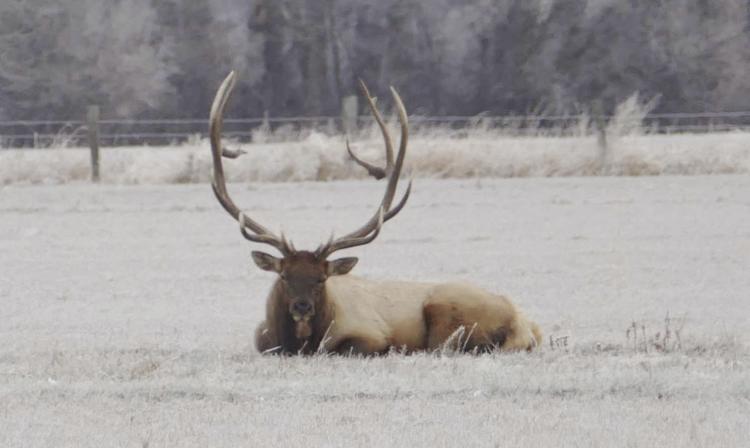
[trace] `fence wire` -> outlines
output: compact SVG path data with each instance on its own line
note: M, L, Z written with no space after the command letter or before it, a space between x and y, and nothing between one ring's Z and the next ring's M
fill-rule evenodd
M509 135L520 136L554 135L559 136L580 134L582 128L592 128L597 120L605 122L616 120L618 124L637 126L649 133L700 133L746 131L750 130L750 111L731 112L683 113L661 113L626 119L611 116L595 117L575 115L525 116L520 115L502 116L479 115L475 116L411 116L410 121L413 131L428 128L441 128L467 133L476 129L500 131ZM99 121L99 140L106 146L181 144L187 141L196 141L207 137L207 119L107 119ZM12 120L0 122L0 148L40 148L84 145L86 141L86 122L82 120ZM344 131L344 120L339 116L310 116L306 117L276 117L228 118L224 120L224 136L245 142L252 141L257 132L298 134L302 131L314 130L325 133L334 134ZM373 122L371 116L358 116L356 120L358 129Z

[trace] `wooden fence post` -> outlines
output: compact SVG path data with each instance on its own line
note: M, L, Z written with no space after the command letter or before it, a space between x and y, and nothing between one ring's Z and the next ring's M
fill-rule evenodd
M358 97L353 95L349 96L342 97L341 108L341 115L343 131L346 135L350 135L357 127L358 107Z
M599 174L607 174L609 169L609 151L607 139L607 124L603 106L601 99L594 101L593 108L594 119L597 135L597 143L599 150L599 166L598 168Z
M92 182L99 182L100 176L99 133L99 120L100 110L98 105L91 105L88 107L87 118L87 126L89 145L91 152L91 165L92 169L91 174L91 178Z

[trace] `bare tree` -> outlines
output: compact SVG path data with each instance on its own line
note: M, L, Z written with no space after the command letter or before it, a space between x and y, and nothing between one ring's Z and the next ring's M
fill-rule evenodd
M112 3L95 0L14 0L0 3L0 115L5 118L52 118L80 116L89 102L101 104L104 115L202 117L210 101L211 87L231 68L243 74L235 92L237 102L260 117L266 111L275 116L323 114L338 115L342 97L356 92L359 77L380 92L390 83L398 86L416 114L523 113L540 110L564 112L602 100L608 110L637 91L646 97L661 96L658 111L736 110L750 108L746 94L750 81L744 74L750 69L750 5L744 0L659 0L636 2L609 0L474 0L470 1L366 0L120 0Z

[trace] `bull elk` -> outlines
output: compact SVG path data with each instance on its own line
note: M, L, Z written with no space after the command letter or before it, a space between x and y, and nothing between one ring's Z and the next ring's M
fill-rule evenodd
M248 216L238 208L228 194L222 162L223 151L221 140L222 117L235 83L235 75L232 71L219 87L210 111L210 139L213 162L213 191L220 204L239 224L242 235L251 242L270 245L280 253L281 257L258 251L252 251L252 257L258 268L278 274L266 302L266 318L257 328L255 335L256 349L262 353L307 354L326 352L344 354L382 354L394 349L409 352L439 349L449 347L467 351L513 350L530 350L541 342L541 332L536 324L527 320L507 298L487 292L477 287L461 283L425 283L369 280L348 274L359 260L353 256L329 260L336 251L369 244L378 236L383 225L399 213L409 198L411 182L399 201L392 207L406 152L408 133L407 114L398 93L391 88L401 127L401 140L394 162L391 138L372 98L362 82L362 89L385 141L387 166L383 170L359 160L347 145L350 154L375 177L387 177L385 192L376 211L363 226L343 236L331 239L312 251L298 250L282 235L278 236Z

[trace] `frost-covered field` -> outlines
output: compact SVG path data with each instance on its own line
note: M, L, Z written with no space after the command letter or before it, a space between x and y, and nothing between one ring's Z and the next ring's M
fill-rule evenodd
M539 353L487 356L419 355L368 359L259 357L252 348L252 338L272 277L250 265L250 246L213 198L208 185L136 186L0 186L0 446L301 446L707 446L746 447L750 397L750 175L727 176L481 180L417 180L411 202L372 245L351 252L361 257L356 273L374 278L469 279L487 288L509 294L545 331L545 345ZM329 235L331 229L349 230L371 214L383 184L370 181L231 185L235 198L264 223L282 225L299 246L314 246ZM667 312L671 318L667 351L657 349L663 339ZM636 322L638 340L628 329Z
M598 173L603 160L595 137L511 137L491 131L472 130L467 138L457 138L455 131L418 132L410 138L406 169L423 178L536 177L585 176ZM750 132L712 134L646 135L613 136L609 138L609 151L605 159L607 173L617 175L711 174L750 173ZM248 153L237 160L228 161L228 180L235 182L345 180L364 178L367 174L348 159L343 137L331 137L313 132L303 140L280 143L256 143L239 146ZM111 184L154 184L207 182L210 177L211 157L207 142L179 146L103 148L101 158L102 181ZM88 149L59 149L41 150L15 149L0 150L0 184L57 184L89 180L90 174L90 155ZM353 141L353 147L362 157L371 161L382 159L383 145L379 132L375 130L367 138Z

